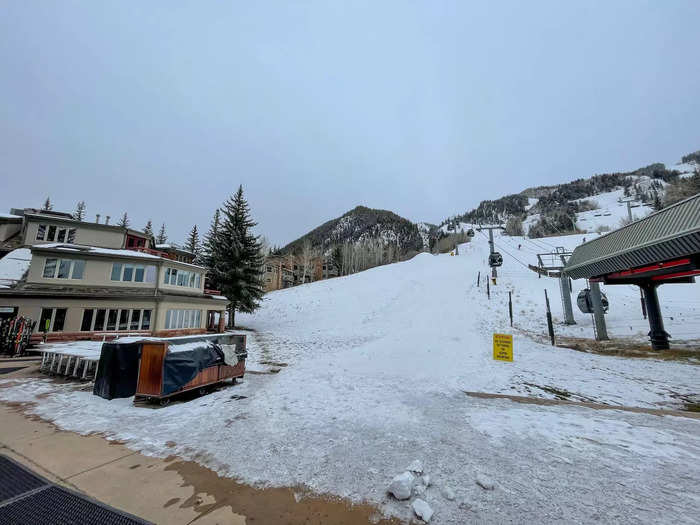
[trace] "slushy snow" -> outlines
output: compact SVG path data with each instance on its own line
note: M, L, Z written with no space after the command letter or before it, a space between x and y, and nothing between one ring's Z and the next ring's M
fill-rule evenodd
M700 477L700 420L689 417L664 416L563 405L545 406L471 397L464 391L522 395L552 399L564 391L569 399L648 408L683 408L683 398L699 392L698 364L650 359L632 359L589 354L545 344L544 289L549 290L557 333L592 337L591 318L575 310L576 326L563 326L556 279L540 278L505 252L509 252L525 264L535 262L537 250L559 245L572 247L587 235L533 240L495 236L505 258L489 301L483 288L489 248L485 238L478 233L473 242L460 246L460 256L421 254L409 261L267 294L261 309L254 314L236 316L241 325L253 329L248 338L249 366L260 369L270 362L284 364L278 374L247 374L241 384L154 411L133 405L133 399L105 400L83 390L80 384L47 379L0 379L0 400L37 403L28 410L67 430L84 433L97 432L149 454L195 460L225 476L260 486L303 486L312 491L376 504L384 512L409 521L413 516L410 499L399 501L386 493L391 479L419 457L432 479L420 498L437 506L430 523L500 522L696 523ZM667 329L676 338L699 336L700 318L698 285L672 285L659 288ZM603 288L612 305L607 320L610 334L646 342L637 289L624 286ZM505 363L492 360L492 333L514 334L514 362ZM483 490L475 481L480 472L497 481L496 490ZM508 291L513 292L515 325L510 329L507 307ZM574 280L575 293L586 284Z

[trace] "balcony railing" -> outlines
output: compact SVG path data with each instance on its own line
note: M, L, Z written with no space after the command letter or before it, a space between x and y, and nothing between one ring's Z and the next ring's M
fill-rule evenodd
M172 260L177 260L175 255L168 253L164 251L141 247L127 247L127 249L160 257Z

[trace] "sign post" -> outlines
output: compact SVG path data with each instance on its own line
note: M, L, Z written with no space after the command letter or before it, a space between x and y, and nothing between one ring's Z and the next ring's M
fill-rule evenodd
M493 333L493 359L495 360L511 362L513 361L513 336L510 334L503 334Z

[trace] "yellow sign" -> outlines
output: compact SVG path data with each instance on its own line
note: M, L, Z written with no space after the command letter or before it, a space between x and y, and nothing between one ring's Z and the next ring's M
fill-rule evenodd
M493 333L493 359L496 360L513 362L513 336L510 334L501 334Z

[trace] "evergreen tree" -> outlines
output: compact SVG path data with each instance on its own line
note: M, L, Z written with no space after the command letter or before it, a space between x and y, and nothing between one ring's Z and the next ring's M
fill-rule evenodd
M159 244L165 244L167 241L167 236L166 231L165 224L163 223L160 229L159 233L156 238L156 243Z
M152 227L152 221L149 219L144 229L143 228L143 233L150 237L150 238L154 238L154 235Z
M211 256L212 252L213 241L219 229L220 217L220 210L216 209L209 231L205 236L200 255L199 262L208 269L213 268ZM209 283L209 287L215 289L219 289L218 285L213 274L210 271L207 276Z
M74 218L79 221L83 221L85 216L85 212L86 206L84 201L81 201L77 203L76 209L73 215Z
M45 211L49 211L53 210L53 206L51 202L49 197L47 197L43 206L42 210Z
M200 245L199 234L197 226L198 225L194 225L188 236L187 243L186 241L185 249L191 252L195 255L195 261L199 259L200 253L201 252Z
M238 192L226 201L222 210L223 217L215 233L209 240L211 252L209 254L210 274L222 292L229 300L229 328L235 327L235 311L251 313L257 308L264 293L262 273L263 260L259 238L250 231L257 224L251 219L248 204L244 198L242 186L239 186Z
M124 228L128 228L130 225L130 221L128 217L127 212L124 212L121 218L117 224L119 226Z

